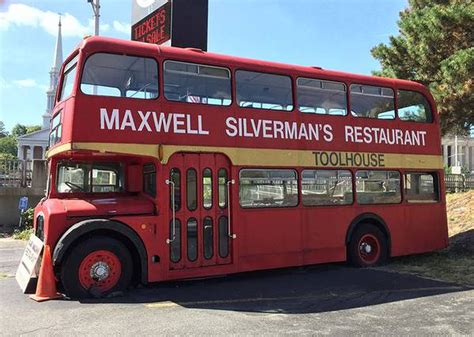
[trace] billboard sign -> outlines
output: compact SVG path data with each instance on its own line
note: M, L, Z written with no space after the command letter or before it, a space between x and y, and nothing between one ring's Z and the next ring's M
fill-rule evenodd
M149 14L139 21L133 24L131 33L132 35L132 40L156 44L163 44L171 39L171 2L167 2Z

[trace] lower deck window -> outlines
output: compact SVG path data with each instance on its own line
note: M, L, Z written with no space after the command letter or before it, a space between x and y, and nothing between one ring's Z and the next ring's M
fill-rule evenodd
M399 203L401 202L400 181L400 173L397 171L375 171L365 170L356 172L356 184L357 200L359 204L382 204Z
M406 173L405 176L405 194L407 202L411 203L416 202L424 203L435 202L439 201L438 185L438 181L435 174L427 173Z
M301 180L302 178L301 186L302 202L304 206L325 205L337 205L352 204L353 199L352 188L352 176L350 171L344 170L303 170Z
M239 180L239 197L240 205L245 208L274 207L285 207L296 206L298 202L298 192L297 175L295 170L261 169L244 169L240 171Z

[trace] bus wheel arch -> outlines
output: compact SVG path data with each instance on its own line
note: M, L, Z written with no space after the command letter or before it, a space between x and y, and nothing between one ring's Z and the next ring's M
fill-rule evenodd
M148 280L147 253L143 242L135 231L123 223L116 221L104 219L92 219L79 222L69 228L61 237L56 244L53 254L53 263L56 270L61 268L61 266L71 251L83 242L96 236L109 237L122 243L130 253L134 270L132 282L146 284Z
M346 235L347 259L354 265L361 267L378 264L379 262L384 262L391 254L391 236L385 221L379 216L373 213L365 213L358 216L351 222ZM367 245L369 249L369 254L361 254L359 245Z

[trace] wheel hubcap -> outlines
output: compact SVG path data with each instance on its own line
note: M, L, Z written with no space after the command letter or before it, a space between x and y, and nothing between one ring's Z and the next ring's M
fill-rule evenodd
M109 276L110 271L110 267L104 262L100 261L102 262L98 262L93 265L92 265L90 274L91 278L97 281L101 281L105 279Z
M121 277L121 263L117 255L107 250L99 250L90 253L81 262L78 273L80 283L83 288L88 290L93 287L98 290L104 292L109 290L116 286Z
M361 237L358 245L359 249L359 257L364 263L368 265L377 263L380 257L380 245L379 241L377 237L371 234L366 234Z

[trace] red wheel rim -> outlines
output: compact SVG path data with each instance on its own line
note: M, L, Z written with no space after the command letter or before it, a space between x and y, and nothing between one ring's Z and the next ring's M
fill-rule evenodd
M380 243L377 237L371 234L365 234L360 238L358 245L358 251L360 259L366 264L370 265L376 263L380 256Z
M87 255L82 261L79 267L79 279L81 286L87 289L93 287L103 292L110 290L118 283L121 275L121 263L117 256L112 252L105 250L98 250Z

